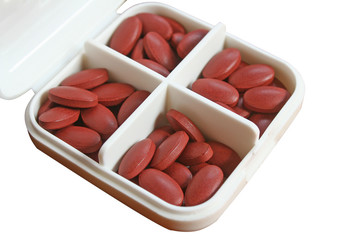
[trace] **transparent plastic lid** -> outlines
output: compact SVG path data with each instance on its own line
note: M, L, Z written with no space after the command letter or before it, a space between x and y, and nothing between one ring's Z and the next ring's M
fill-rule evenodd
M116 17L116 10L126 0L63 0L59 1L49 0L0 0L0 30L1 34L0 41L0 98L12 99L17 97L31 89L37 90L45 83L80 51L84 42L88 39L95 36Z

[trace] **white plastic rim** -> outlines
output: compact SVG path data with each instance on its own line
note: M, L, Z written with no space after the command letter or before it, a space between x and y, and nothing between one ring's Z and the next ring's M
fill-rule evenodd
M287 128L300 109L304 95L304 86L300 76L294 68L284 61L236 37L226 33L224 24L220 23L215 26L210 25L185 13L163 4L153 3L145 3L131 7L123 13L95 39L88 39L82 53L78 55L58 74L45 85L33 98L27 107L25 117L29 134L37 147L94 184L135 210L157 223L169 229L184 231L199 230L215 222L250 179ZM116 173L121 158L130 146L146 137L153 129L167 123L165 113L172 108L184 113L200 128L206 139L222 142L235 150L243 160L211 199L199 205L190 207L174 206L157 197ZM151 91L150 95L111 137L102 146L99 153L99 164L40 127L36 120L37 111L46 98L49 89L56 86L67 76L83 69L98 67L108 68L111 81L130 83L137 89ZM190 86L199 76L202 69L212 56L228 46L238 48L242 54L242 59L249 63L265 63L274 67L277 77L291 93L291 97L259 140L259 130L253 123L191 91ZM173 71L167 78L152 71L106 46L112 33L123 20L140 12L150 12L171 17L183 24L188 31L200 28L208 29L209 33Z

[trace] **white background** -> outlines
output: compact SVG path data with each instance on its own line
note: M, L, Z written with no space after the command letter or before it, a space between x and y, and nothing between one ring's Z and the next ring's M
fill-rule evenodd
M31 91L14 100L0 100L0 135L1 156L0 179L0 239L114 239L155 237L159 239L217 239L221 238L256 239L360 239L360 158L359 129L360 63L359 8L355 5L358 1L309 1L262 0L242 1L229 0L213 1L169 1L162 1L212 24L222 21L227 27L227 31L291 63L302 75L306 88L305 98L301 111L282 138L250 181L220 218L213 224L202 230L189 233L170 231L154 223L116 200L78 176L35 148L28 136L24 120L24 110L33 95ZM123 10L141 1L129 1L122 6Z

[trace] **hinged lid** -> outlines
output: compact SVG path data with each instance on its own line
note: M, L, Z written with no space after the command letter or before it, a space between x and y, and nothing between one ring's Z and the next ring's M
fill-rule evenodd
M0 30L1 34L0 41L0 97L8 99L15 98L32 88L35 90L40 87L47 81L78 53L86 40L95 36L116 17L116 9L126 0L63 0L59 1L39 0L32 1L0 1Z

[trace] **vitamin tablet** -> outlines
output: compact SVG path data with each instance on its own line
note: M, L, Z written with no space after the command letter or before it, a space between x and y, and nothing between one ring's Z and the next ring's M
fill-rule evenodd
M124 178L131 179L138 175L142 171L147 167L151 160L154 154L156 147L152 140L147 138L134 144L125 154L121 160L118 170L118 174L124 177Z
M178 22L171 18L170 18L163 16L162 17L171 25L173 32L173 36L176 33L180 33L185 34L186 31L185 30L184 26Z
M81 152L86 153L84 154L91 153L98 151L102 144L102 141L100 135L95 131L86 127L78 126L69 126L58 130L55 134L55 136L72 146Z
M236 152L232 149L224 144L218 142L212 141L208 142L208 143L211 147L213 151L213 155L212 156L207 162L208 164L212 164L217 166L221 168L223 172L225 177L228 177L238 165L241 161L242 160Z
M165 173L159 170L149 168L151 169L146 169L140 173L139 178L139 185L156 196L169 203L178 206L182 205L184 197L183 191L179 185L175 180Z
M101 104L99 104L96 106L91 108L83 109L81 111L81 117L85 125L99 133L102 136L103 140L107 139L116 130L118 126L116 118L110 110Z
M53 130L63 128L70 125L74 123L78 120L80 114L80 110L62 107L54 107L45 112L39 116L39 125L45 129L49 130Z
M92 90L93 93L97 95L99 103L103 104L105 106L112 106L117 105L121 103L135 91L134 87L128 84L122 83L107 83L93 89Z
M183 131L177 131L162 142L156 150L156 151L152 160L150 164L150 167L155 168L161 170L163 170L170 166L178 158L185 148L189 140L189 138L187 134Z
M141 20L143 27L143 35L145 35L150 32L155 32L159 34L163 39L168 40L170 39L173 32L173 29L170 24L166 19L161 16L155 14L149 13L142 13L135 15Z
M135 46L134 47L131 53L131 57L133 60L142 59L146 58L146 56L143 44L143 39L139 39Z
M111 38L109 45L111 48L125 55L128 55L133 48L140 37L143 30L143 26L142 22L138 17L134 16L126 19L120 24L114 32Z
M241 61L241 55L239 50L234 48L226 48L217 54L213 57L211 59L206 65L203 69L202 74L204 78L212 78L222 80L226 79L227 77L237 69Z
M94 68L92 69L87 69L73 74L63 80L60 85L63 86L71 86L85 89L89 89L94 88L104 83L108 80L108 72L106 69L102 68Z
M192 178L192 174L188 168L182 164L177 162L175 162L172 164L167 168L163 171L171 177L178 183L182 190L185 190L188 184Z
M144 90L140 90L134 92L124 101L119 110L117 117L117 119L119 126L137 109L140 105L150 94L150 92Z
M48 98L41 106L38 111L38 114L37 115L39 119L40 115L42 115L42 113L43 113L54 107L55 107L56 104L51 101Z
M229 80L228 82L241 92L254 87L267 85L271 84L274 78L275 74L274 70L271 66L263 64L252 64L245 67L239 69L234 72L229 76Z
M160 129L156 129L147 137L150 139L154 142L157 147L167 138L172 134L165 130L158 128Z
M215 79L207 78L203 78L196 80L192 85L192 90L197 93L215 102L221 102L231 107L235 106L238 102L239 98L239 93L233 86L228 83L227 82Z
M136 59L136 61L152 70L156 72L165 77L167 77L170 73L164 66L152 60L148 59Z
M179 61L179 59L171 48L168 42L161 36L158 33L154 32L150 32L145 35L145 36L143 40L144 48L147 55L150 59L155 61L164 66L167 70L171 71L175 68Z
M180 112L174 109L170 109L167 113L166 115L167 119L171 126L175 131L181 131L181 130L185 131L188 135L193 141L203 142L206 140L205 139L201 132L193 122L186 116Z
M267 114L259 113L255 113L250 116L249 120L256 124L259 129L260 132L259 137L261 137L274 118L275 118L276 114Z
M95 94L87 90L75 87L69 86L59 86L49 90L48 97L51 101L64 106L75 108L87 108L96 106L98 103L98 96Z
M177 160L179 162L187 166L197 165L197 164L208 161L212 156L213 152L209 144L204 142L189 142L186 147L180 156Z
M285 89L277 87L271 86L262 86L247 90L244 95L244 106L248 109L252 111L263 113L276 113L281 109L288 99L290 95Z
M197 172L188 185L186 189L185 194L184 201L186 206L192 206L200 204L206 201L211 198L221 185L223 181L223 174L222 170L218 167L214 165L210 165L202 168Z
M191 172L193 176L202 168L206 166L207 166L211 165L205 162L204 162L196 165L194 165L189 167L189 169Z
M184 37L185 35L182 33L174 33L171 38L170 43L171 46L175 49L176 49L179 43Z
M198 30L194 30L186 34L185 35L182 40L181 40L177 46L177 53L180 58L185 58L189 53L203 38L208 32L208 30L202 29L196 29Z

